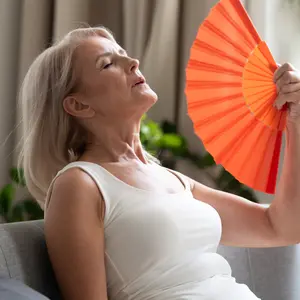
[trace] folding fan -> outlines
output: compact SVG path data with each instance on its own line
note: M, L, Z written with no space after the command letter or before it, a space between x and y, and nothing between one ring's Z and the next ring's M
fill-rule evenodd
M195 132L202 141L207 151L213 156L216 163L221 165L239 181L252 188L267 193L274 193L277 177L282 137L285 128L287 111L286 107L279 111L273 107L277 94L276 87L273 81L273 75L277 66L265 42L261 40L245 9L239 0L221 0L211 11L209 15L200 27L196 38L191 48L189 61L186 70L186 91L188 114L193 122Z

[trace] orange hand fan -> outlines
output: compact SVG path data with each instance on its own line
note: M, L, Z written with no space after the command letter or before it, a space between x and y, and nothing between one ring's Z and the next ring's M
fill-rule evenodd
M285 128L287 111L286 106L280 111L273 107L277 94L276 87L273 81L273 75L277 66L265 42L261 40L241 2L237 0L221 0L211 11L207 18L200 27L196 38L192 46L186 72L186 91L188 109L188 113L193 122L195 132L202 141L206 149L214 158L217 164L220 164L239 181L257 190L274 194L276 182L282 137Z

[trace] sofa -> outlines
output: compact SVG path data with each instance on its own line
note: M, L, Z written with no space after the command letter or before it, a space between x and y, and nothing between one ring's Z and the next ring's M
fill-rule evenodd
M218 252L226 258L232 266L233 274L236 278L238 282L247 284L254 293L263 300L300 300L300 245L290 246L291 247L263 249L254 249L236 248L220 246ZM51 299L57 300L61 299L59 291L47 253L43 230L43 220L35 221L4 224L0 224L0 274L10 278L14 278L22 282Z

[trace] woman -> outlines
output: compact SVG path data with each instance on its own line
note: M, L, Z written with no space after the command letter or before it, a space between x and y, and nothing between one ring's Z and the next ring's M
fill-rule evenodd
M177 172L165 169L143 150L139 137L140 121L142 116L157 100L157 96L147 84L139 69L139 62L129 56L116 42L111 34L104 28L76 29L66 35L62 40L42 53L31 66L24 81L21 94L24 124L25 144L23 154L25 175L29 190L45 210L45 231L49 254L62 293L67 300L138 299L172 299L251 300L258 299L245 285L236 283L226 260L215 252L219 244L247 247L269 247L290 245L300 242L300 225L298 221L300 213L300 137L299 102L300 74L287 63L279 68L274 77L279 93L276 106L280 109L285 103L289 103L286 156L280 186L271 207L266 208L236 196L209 188Z

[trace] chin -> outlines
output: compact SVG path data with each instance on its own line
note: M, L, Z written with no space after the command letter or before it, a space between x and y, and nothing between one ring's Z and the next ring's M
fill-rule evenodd
M154 105L158 100L158 97L156 93L153 91L152 90L152 95L151 93L150 97L153 102Z
M134 92L133 99L132 99L135 104L136 110L139 106L143 113L147 112L156 102L157 102L158 98L157 94L152 90L148 84L143 84L135 89Z
M156 93L153 91L150 92L147 92L149 93L143 95L142 99L140 99L140 103L142 102L145 106L145 108L146 106L148 111L158 100L158 97Z

